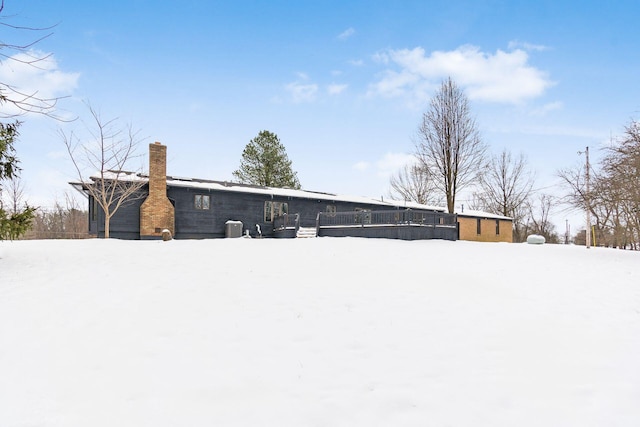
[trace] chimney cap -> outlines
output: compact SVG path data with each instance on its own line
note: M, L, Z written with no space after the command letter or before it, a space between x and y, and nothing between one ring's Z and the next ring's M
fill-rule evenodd
M153 143L156 145L161 145L161 143L156 141L156 142Z

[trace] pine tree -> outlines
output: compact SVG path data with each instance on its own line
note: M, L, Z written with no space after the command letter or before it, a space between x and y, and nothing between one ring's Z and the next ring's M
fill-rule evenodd
M258 136L251 140L243 150L241 163L239 169L233 172L233 175L242 183L264 186L275 187L287 187L297 189L301 188L297 175L292 168L292 163L288 158L285 148L281 143L277 135L265 130L258 133Z
M16 178L19 172L18 161L15 155L15 151L13 143L18 134L19 121L8 124L0 123L0 196L2 192L2 181ZM25 234L30 228L35 212L35 208L25 206L23 210L15 209L11 212L5 210L0 198L0 240L11 239L15 239Z

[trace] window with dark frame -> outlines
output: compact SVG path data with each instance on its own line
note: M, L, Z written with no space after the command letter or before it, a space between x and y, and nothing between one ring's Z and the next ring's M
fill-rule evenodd
M282 216L288 213L288 203L284 202L265 201L264 210L264 222L272 222L277 217Z
M496 221L496 235L500 235L500 222L497 218Z
M269 201L266 201L264 207L264 221L267 222L272 222L272 218L273 218L272 214L273 202Z
M481 219L479 218L477 218L477 234L480 235L481 233Z
M210 208L210 196L208 195L204 195L196 194L194 197L194 205L195 209L200 210L209 210Z

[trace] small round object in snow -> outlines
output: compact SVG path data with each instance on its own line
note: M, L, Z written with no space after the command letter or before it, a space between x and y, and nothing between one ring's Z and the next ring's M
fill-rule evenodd
M534 235L529 235L527 238L527 243L530 244L544 244L545 242L545 237L541 235L533 234Z

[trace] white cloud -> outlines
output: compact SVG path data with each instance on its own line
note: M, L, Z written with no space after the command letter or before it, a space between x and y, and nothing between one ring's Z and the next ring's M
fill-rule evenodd
M0 62L0 82L24 95L32 95L41 99L52 99L69 95L77 86L80 74L63 72L60 68L54 55L35 50L19 53ZM12 105L5 105L3 114L14 114L19 111L11 111ZM29 62L33 63L34 58L43 58L30 66Z
M307 83L296 81L286 85L285 88L290 95L294 103L313 102L316 98L318 90L318 85L313 83Z
M391 50L374 55L374 61L393 67L385 70L381 79L370 86L369 95L375 95L391 97L404 96L424 101L431 90L449 76L465 89L470 99L492 102L507 103L517 103L540 96L553 84L549 79L546 73L528 64L528 54L523 50L517 49L511 52L499 50L493 54L482 52L479 48L472 46L464 46L452 51L435 51L427 56L423 48Z
M339 40L346 40L356 33L354 29L350 27L337 36Z
M346 84L332 84L328 85L327 90L330 95L337 95L341 93L345 90L347 89L348 85Z
M362 60L350 60L349 63L350 65L359 67L364 65L364 61Z

